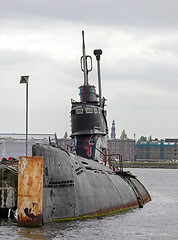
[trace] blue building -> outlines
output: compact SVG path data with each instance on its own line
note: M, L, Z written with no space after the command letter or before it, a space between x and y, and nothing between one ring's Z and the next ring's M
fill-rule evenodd
M163 162L168 161L178 161L177 151L178 147L177 142L178 144L178 141L172 141L168 139L164 139L166 140L155 141L139 142L136 143L136 161L148 161L152 162L159 161Z

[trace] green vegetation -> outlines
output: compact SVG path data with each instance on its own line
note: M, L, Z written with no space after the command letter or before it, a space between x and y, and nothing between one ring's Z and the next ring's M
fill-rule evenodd
M123 166L126 168L165 168L174 169L178 169L178 162L123 162Z
M143 136L141 136L138 140L138 142L147 142L147 137Z
M123 130L120 137L120 140L124 140L128 139L127 135L125 131L126 130Z
M124 207L114 210L109 211L104 213L99 213L91 214L75 217L69 218L57 219L50 221L46 222L46 223L53 222L64 222L78 220L86 220L92 218L96 218L105 217L103 216L111 215L127 211L139 207L138 205L134 205L136 206L128 207ZM150 197L148 200L144 202L144 206L147 202L151 201L151 199Z
M145 136L141 136L138 140L138 142L148 142L146 141L152 142L152 138L151 134L148 138Z
M66 132L65 131L63 139L64 138L68 138L68 133Z
M138 207L138 204L137 206L124 208L119 209L111 211L104 213L100 213L102 214L98 213L89 215L85 215L71 218L57 219L50 221L49 221L45 223L54 222L61 222L79 220L83 220L93 218L101 217L114 214L130 210Z

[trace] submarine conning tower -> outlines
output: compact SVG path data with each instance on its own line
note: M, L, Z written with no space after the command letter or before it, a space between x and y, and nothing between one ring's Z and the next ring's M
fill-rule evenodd
M81 85L79 88L80 101L78 102L71 99L71 128L72 132L71 137L74 139L73 152L80 156L84 157L98 161L105 161L104 156L106 155L107 147L106 140L106 136L108 132L106 116L105 103L105 98L102 98L101 93L100 64L99 60L102 53L102 50L93 50L97 60L98 70L98 76L99 96L96 92L95 86L88 83L88 74L92 69L92 59L90 55L86 55L85 48L84 35L84 31L82 31L83 45L83 55L81 58L81 69L84 74L84 85Z

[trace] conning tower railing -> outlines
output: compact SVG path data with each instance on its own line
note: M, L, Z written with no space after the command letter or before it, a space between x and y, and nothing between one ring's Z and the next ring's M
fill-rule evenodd
M121 176L123 176L123 166L122 155L120 154L105 154L97 148L95 146L95 149L101 153L105 158L106 160L106 157L109 157L109 167L112 166L113 166L114 169L113 169L115 172L115 168L119 170ZM115 161L113 156L119 156L119 165L118 162ZM106 166L106 161L105 164Z

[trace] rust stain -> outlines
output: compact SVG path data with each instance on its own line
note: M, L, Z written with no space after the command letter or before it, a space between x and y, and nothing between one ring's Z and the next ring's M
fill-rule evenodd
M30 227L35 226L33 227L37 226L41 226L42 224L42 216L43 215L39 214L34 218L36 219L27 218L29 217L25 218L23 217L21 213L19 216L18 214L18 225L21 226L25 226Z
M39 157L35 156L36 157L19 157L19 164L18 185L18 220L17 218L18 225L23 226L33 226L42 225L42 206L43 184L43 157Z
M136 201L126 204L113 208L113 207L105 209L104 209L97 211L97 214L100 215L105 214L111 212L115 212L121 210L132 208L134 208L138 207L138 201Z
M97 214L100 215L105 214L109 212L113 212L126 209L134 208L138 207L138 201L136 201L126 204L113 208L113 207L106 209L104 209L97 211ZM151 200L151 198L149 194L146 194L143 198L143 204L144 204L150 200Z

